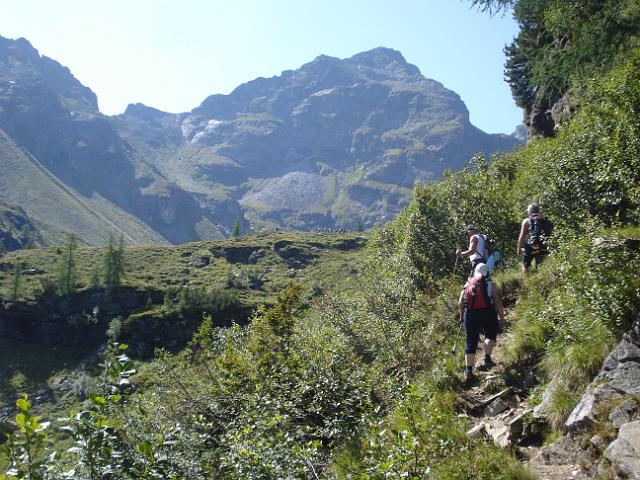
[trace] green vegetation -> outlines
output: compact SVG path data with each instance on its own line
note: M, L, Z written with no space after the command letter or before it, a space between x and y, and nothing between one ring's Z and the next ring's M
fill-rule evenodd
M233 225L231 232L231 238L236 241L239 239L241 231L241 224L239 219L236 219L236 220Z
M15 301L19 298L20 294L21 285L22 277L22 266L20 262L16 260L13 266L13 272L11 282L11 288L9 298L11 301Z
M528 115L535 110L542 112L548 109L564 95L581 89L585 79L591 77L596 78L627 61L627 55L630 50L639 46L640 32L640 4L633 0L586 0L578 2L570 0L471 0L472 4L491 14L501 10L511 10L520 27L519 35L504 49L507 56L505 75L517 105L524 108ZM554 133L538 124L538 133L549 135Z
M124 274L125 269L124 248L124 241L121 235L118 246L115 245L114 239L112 234L110 234L108 243L105 248L103 260L103 268L104 284L108 290L113 291L120 287Z
M63 246L61 254L58 260L56 279L56 289L58 294L62 296L70 295L75 289L77 278L75 253L77 248L76 238L74 234L70 234Z

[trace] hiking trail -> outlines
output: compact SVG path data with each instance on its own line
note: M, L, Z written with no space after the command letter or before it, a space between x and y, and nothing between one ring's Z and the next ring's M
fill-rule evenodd
M484 437L489 441L502 448L512 448L527 468L540 480L581 480L587 478L577 464L554 464L555 459L551 458L541 449L543 438L531 418L533 407L527 395L527 387L531 388L537 382L532 372L519 372L521 378L513 378L505 372L505 350L513 335L508 330L508 326L514 323L514 314L512 309L506 308L505 312L507 327L507 331L498 335L496 345L491 356L497 366L485 372L474 369L475 379L460 390L458 399L460 415L472 421L474 425L466 434L473 439ZM482 356L481 342L476 359Z

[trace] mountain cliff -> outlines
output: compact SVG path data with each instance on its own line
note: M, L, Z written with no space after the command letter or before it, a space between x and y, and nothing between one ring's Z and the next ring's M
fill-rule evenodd
M458 95L424 76L397 51L380 47L345 59L321 56L299 68L271 78L259 78L238 87L229 95L211 95L191 112L172 114L139 104L130 105L123 114L110 118L99 113L95 94L73 77L68 69L40 54L25 40L0 39L0 166L4 171L3 194L9 201L20 204L29 214L76 232L89 243L102 243L109 233L123 234L130 243L180 242L226 236L237 217L253 226L310 229L320 226L353 226L357 221L369 225L389 221L406 205L413 184L439 178L445 169L459 169L474 153L510 149L520 141L508 135L488 135L470 124L468 111Z

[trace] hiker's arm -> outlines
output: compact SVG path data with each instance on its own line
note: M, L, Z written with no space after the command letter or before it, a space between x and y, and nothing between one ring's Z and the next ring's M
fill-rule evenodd
M464 251L460 250L462 249L457 249L456 254L465 257L469 257L475 253L476 251L478 240L477 235L475 235L471 237L468 250Z
M497 310L499 321L499 326L502 331L505 325L505 317L504 308L501 296L501 293L498 287L494 283L492 293L494 304Z
M522 223L517 245L517 255L520 256L522 255L522 249L529 225L529 218L525 218Z

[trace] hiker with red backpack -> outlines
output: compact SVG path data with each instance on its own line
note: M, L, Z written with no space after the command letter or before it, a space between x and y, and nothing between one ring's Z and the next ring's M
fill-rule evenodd
M473 378L473 367L480 334L484 335L485 339L483 345L484 355L484 362L478 365L477 369L486 371L496 366L491 358L491 354L496 342L497 335L504 327L504 309L499 290L488 277L488 270L486 264L480 262L475 268L473 273L468 279L459 297L460 323L464 322L466 336L465 357L465 381L470 382Z
M518 240L517 248L518 256L522 256L522 265L523 273L527 274L531 265L535 258L537 269L548 255L548 246L546 241L552 233L553 229L553 223L541 213L540 207L536 204L530 204L527 209L528 216L522 222L520 234Z

